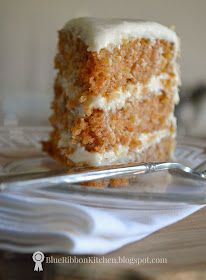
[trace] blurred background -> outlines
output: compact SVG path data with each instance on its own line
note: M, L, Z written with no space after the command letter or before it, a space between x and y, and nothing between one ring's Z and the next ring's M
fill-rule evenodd
M179 124L179 133L202 136L206 136L206 20L206 0L200 0L141 0L42 0L12 0L0 0L0 125L46 125L49 112L49 107L53 92L52 87L55 73L53 69L53 58L56 52L57 38L57 30L61 29L67 20L76 17L83 16L132 18L156 21L169 26L174 26L181 39L182 52L181 65L182 77L181 102L177 108L177 113Z

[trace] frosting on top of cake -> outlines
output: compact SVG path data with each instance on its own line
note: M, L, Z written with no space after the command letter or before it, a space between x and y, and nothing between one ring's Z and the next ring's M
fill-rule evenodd
M110 48L120 46L123 39L143 38L152 39L150 40L159 39L163 39L174 43L178 51L179 49L179 39L175 32L169 28L158 23L140 20L122 19L107 19L88 17L82 17L80 18L76 18L69 21L64 26L63 30L67 30L71 31L74 35L80 38L88 47L88 51L94 51L99 52L103 48Z

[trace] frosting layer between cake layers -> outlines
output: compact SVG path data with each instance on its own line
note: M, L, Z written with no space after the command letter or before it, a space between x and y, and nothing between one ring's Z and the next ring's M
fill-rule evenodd
M167 130L162 130L151 133L139 134L137 139L140 140L142 144L134 150L129 151L129 145L119 145L113 149L101 153L95 152L88 152L85 148L80 145L77 146L74 153L69 156L69 159L76 163L84 163L88 164L92 166L101 166L106 165L123 163L132 162L138 162L141 158L143 152L149 148L161 142L161 140L167 137L175 138L175 134L171 134L171 131L166 129Z
M110 93L108 97L106 97L103 95L97 95L90 98L86 101L87 107L90 111L93 109L100 109L104 111L114 111L123 108L128 99L140 100L143 99L148 98L152 95L161 95L163 90L167 90L164 84L166 81L170 81L172 84L169 89L173 91L173 100L175 104L178 104L179 100L178 88L179 84L179 77L177 73L172 79L167 73L163 73L157 76L152 76L146 85L141 84L143 83L138 82L135 84L128 83L128 84L125 90L121 88ZM68 81L64 78L60 78L59 82L67 96L68 100L77 100L81 93L81 88L74 88L72 81ZM69 92L70 85L74 89ZM79 112L83 112L81 109ZM68 90L69 94L67 95ZM81 106L81 102L79 105Z
M114 113L123 108L125 108L126 102L131 99L138 100L145 99L150 100L152 96L162 96L163 94L172 95L171 111L168 111L167 115L167 119L165 119L165 128L149 132L150 133L143 133L131 132L131 139L135 139L140 143L136 148L130 149L130 142L127 145L119 144L104 151L94 152L96 151L88 151L85 146L80 143L71 146L72 138L71 133L65 133L64 128L60 133L58 144L59 149L64 156L76 164L87 164L93 166L98 166L137 161L141 160L142 153L149 148L161 143L162 140L168 137L174 140L175 136L176 120L173 113L173 107L175 103L178 103L179 98L178 94L179 76L174 74L171 78L167 73L163 73L157 76L154 76L143 86L142 82L135 85L130 85L127 91L120 91L112 93L109 99L103 96L95 96L88 103L91 110L96 109L102 110L106 117L105 122L108 118L108 114ZM74 152L70 153L65 153L65 149L73 146ZM167 82L173 85L168 90ZM65 91L69 86L64 82ZM75 112L79 112L82 110L78 110ZM111 130L111 134L115 132ZM147 118L150 118L149 114Z

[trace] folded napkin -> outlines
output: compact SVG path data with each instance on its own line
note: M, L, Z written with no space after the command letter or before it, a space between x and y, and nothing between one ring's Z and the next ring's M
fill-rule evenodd
M60 252L68 254L104 254L119 248L126 244L139 240L162 228L178 221L198 210L204 206L188 205L184 203L172 203L136 201L130 203L128 208L115 207L112 203L106 207L98 208L79 204L75 204L67 200L67 195L65 194L64 199L60 198L53 193L42 192L40 198L40 193L34 192L27 192L23 190L15 193L0 193L0 248L20 252L32 253L39 250L45 252Z

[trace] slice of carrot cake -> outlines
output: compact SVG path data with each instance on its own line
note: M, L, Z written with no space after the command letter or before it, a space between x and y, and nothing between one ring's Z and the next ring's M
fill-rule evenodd
M176 122L174 115L174 105L179 102L178 89L180 81L177 61L179 54L179 39L174 31L164 26L154 22L148 22L137 20L85 18L71 19L59 32L58 52L55 59L55 67L57 71L54 87L55 96L52 105L52 113L50 121L53 128L49 141L44 143L44 149L53 157L69 165L83 165L98 166L131 162L161 161L168 160L171 156L174 149Z

